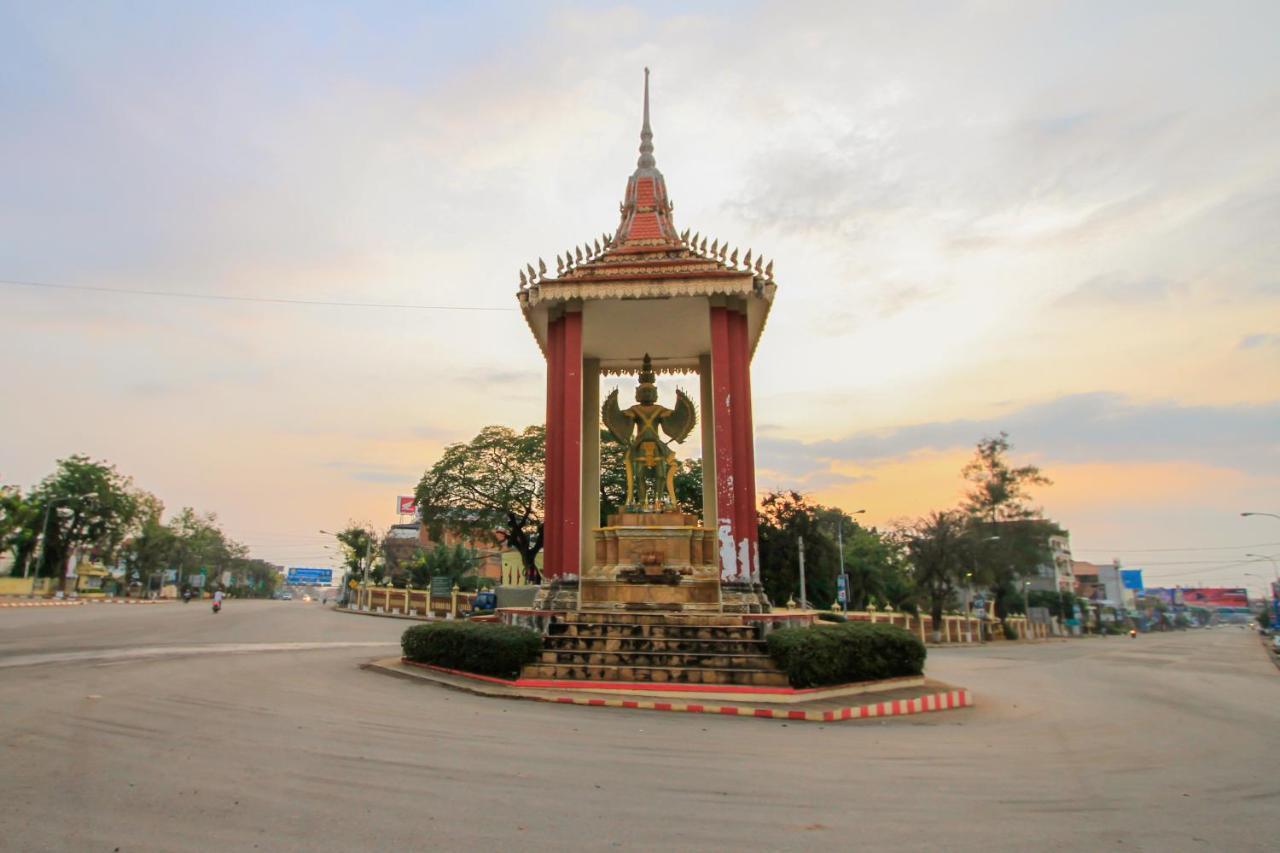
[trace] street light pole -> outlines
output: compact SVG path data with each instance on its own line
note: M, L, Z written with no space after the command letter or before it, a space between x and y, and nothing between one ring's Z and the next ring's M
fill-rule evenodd
M804 542L803 537L799 537L798 542L798 561L800 590L801 608L807 609L806 583L805 570L805 559Z
M846 614L848 611L848 603L850 596L850 592L848 579L845 573L842 528L843 514L838 519L838 539L839 561L839 571L845 585L845 600L842 604L842 609ZM850 515L864 514L866 510L861 508Z
M1023 586L1024 610L1024 639L1028 639L1030 625L1029 610L1029 593L1030 581L1024 579Z

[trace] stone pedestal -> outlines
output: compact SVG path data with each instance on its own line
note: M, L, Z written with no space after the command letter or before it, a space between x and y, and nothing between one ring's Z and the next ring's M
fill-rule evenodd
M679 512L625 512L609 516L607 525L594 531L595 554L592 564L582 575L579 586L579 608L585 610L692 612L720 613L721 607L715 532L702 527L695 516Z

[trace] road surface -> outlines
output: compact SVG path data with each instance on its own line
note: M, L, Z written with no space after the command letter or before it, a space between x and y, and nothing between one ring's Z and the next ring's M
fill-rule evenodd
M0 849L95 851L455 849L556 850L755 850L865 849L873 845L905 850L1280 850L1280 676L1249 632L1233 628L1151 636L930 651L929 674L973 690L976 709L861 723L814 724L563 706L481 698L359 670L360 662L393 653L404 621L339 614L305 602L232 602L216 617L202 603L0 610L0 700L4 771L0 776Z

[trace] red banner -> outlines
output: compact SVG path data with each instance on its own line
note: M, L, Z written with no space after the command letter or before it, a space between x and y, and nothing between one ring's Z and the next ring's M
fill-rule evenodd
M397 503L397 514L402 515L416 515L416 499L412 496L398 496Z

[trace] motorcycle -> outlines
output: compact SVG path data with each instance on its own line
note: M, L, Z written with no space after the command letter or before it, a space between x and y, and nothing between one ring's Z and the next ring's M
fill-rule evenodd
M212 612L215 614L219 613L221 608L221 602L214 602L212 605Z

